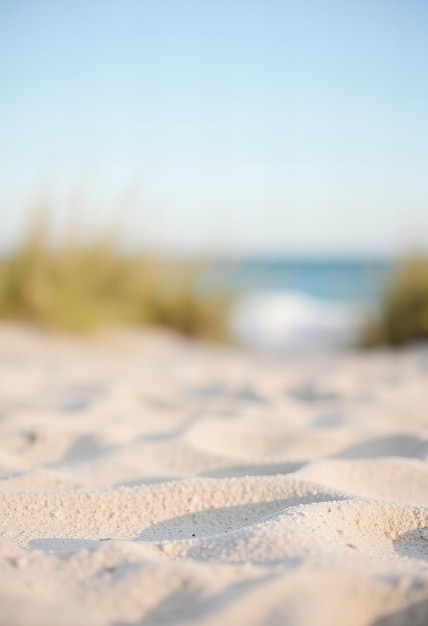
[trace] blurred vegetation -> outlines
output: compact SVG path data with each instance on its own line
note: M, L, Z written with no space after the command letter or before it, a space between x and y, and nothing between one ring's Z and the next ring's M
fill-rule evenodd
M383 345L399 346L410 342L428 340L428 256L415 256L406 259L397 266L381 301L378 316L367 323L363 331L362 344L367 347Z
M69 232L58 245L51 242L48 219L38 219L15 252L0 260L0 318L34 322L52 328L69 331L89 331L109 324L151 325L169 328L185 335L216 340L227 340L226 321L231 301L220 293L197 286L204 267L201 263L186 261L174 262L141 253L128 255L121 250L119 238L114 232L105 232L86 244L77 232Z

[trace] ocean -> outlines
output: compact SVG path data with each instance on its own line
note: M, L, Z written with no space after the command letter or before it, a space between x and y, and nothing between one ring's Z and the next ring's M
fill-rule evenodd
M210 280L237 298L229 320L231 334L238 342L246 345L272 349L301 349L308 350L352 345L357 339L360 328L367 316L374 313L393 270L393 262L353 259L278 258L271 259L250 258L238 263L220 261L210 269Z

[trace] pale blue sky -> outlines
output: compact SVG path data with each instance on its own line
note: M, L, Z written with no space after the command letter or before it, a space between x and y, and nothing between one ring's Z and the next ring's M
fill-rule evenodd
M65 213L76 188L86 189L85 206L94 225L108 222L121 195L138 190L131 220L137 237L179 250L284 253L384 254L399 251L408 245L428 243L428 2L421 0L0 0L0 247L15 239L33 197L43 188L50 188L57 217Z

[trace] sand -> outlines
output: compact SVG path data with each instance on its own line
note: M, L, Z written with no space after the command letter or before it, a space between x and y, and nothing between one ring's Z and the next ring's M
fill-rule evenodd
M2 325L0 337L0 623L9 626L164 624L241 625L257 626L282 624L304 626L428 624L428 350L418 347L401 353L343 354L279 358L207 346L160 334L124 332L95 340L61 338L18 326Z

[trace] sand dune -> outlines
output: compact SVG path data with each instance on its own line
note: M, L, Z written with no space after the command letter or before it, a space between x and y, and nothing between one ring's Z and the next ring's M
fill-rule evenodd
M54 337L29 329L5 325L0 328L0 623L9 626L164 624L338 626L428 624L428 351L419 347L406 352L275 358L200 345L164 335L127 332L90 341Z

